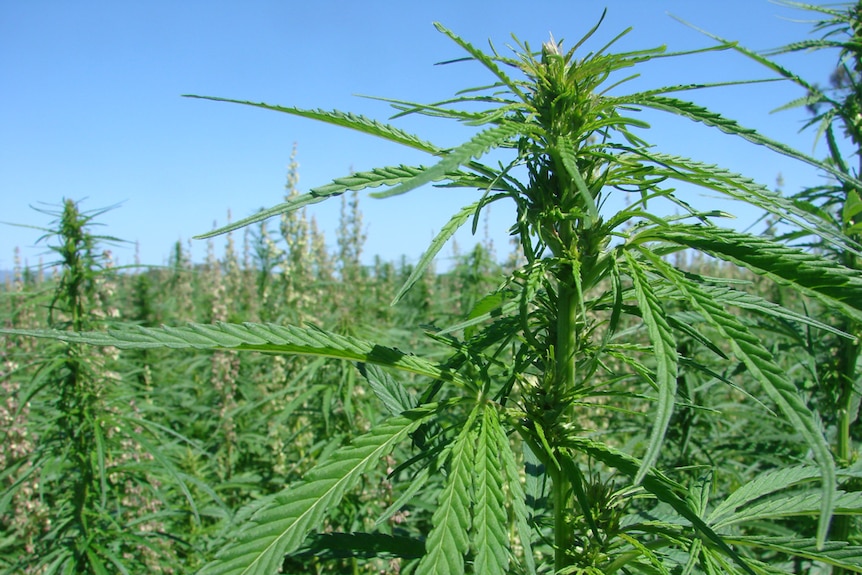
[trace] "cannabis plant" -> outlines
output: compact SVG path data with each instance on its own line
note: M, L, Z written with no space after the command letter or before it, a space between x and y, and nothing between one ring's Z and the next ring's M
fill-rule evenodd
M7 406L17 400L14 424L2 427L3 459L3 493L0 499L0 519L7 534L0 543L0 573L41 573L172 572L180 563L182 544L166 535L164 508L171 484L180 483L164 453L168 443L162 435L162 449L155 449L150 431L128 389L118 390L121 379L116 349L76 345L45 345L29 354L28 364L1 374L4 393L20 386L17 394L4 394ZM116 273L104 244L118 241L92 232L93 221L103 211L81 212L77 203L67 199L59 212L44 212L57 217L52 228L46 229L43 238L56 256L55 288L46 304L49 325L64 334L99 329L116 311L112 304ZM23 376L32 372L30 382Z
M289 557L311 550L402 558L412 573L785 573L784 556L862 570L860 549L827 541L831 516L860 512L862 499L837 489L837 469L818 414L809 407L771 349L762 343L755 319L763 316L850 339L848 333L744 290L741 283L700 275L673 264L669 256L688 249L746 269L843 315L857 315L862 307L862 277L844 265L807 251L719 225L727 213L698 209L683 191L694 186L735 199L793 225L848 253L860 254L858 245L811 211L736 173L652 148L638 110L663 111L820 167L848 185L860 185L854 177L674 95L707 86L686 84L630 93L622 91L634 68L654 59L691 56L658 48L614 54L609 45L582 53L598 25L570 48L552 39L536 50L516 40L512 55L481 51L440 24L435 25L490 74L490 81L442 102L427 104L390 100L398 115L419 114L476 127L476 134L459 146L446 149L394 126L351 114L247 102L240 103L347 127L428 153L429 165L383 167L342 177L220 231L227 231L351 192L385 186L371 195L384 199L427 185L474 190L475 197L443 227L396 296L396 302L411 289L458 228L473 223L492 202L510 202L516 215L511 227L525 261L454 325L428 327L427 334L445 354L423 357L402 349L309 326L221 323L156 329L128 327L100 333L26 332L71 342L132 348L226 349L327 357L354 362L389 415L364 434L333 450L299 481L243 511L202 574L270 574L296 565ZM692 372L753 398L764 414L780 413L779 431L807 447L792 466L761 472L722 501L711 501L712 485L724 470L663 466L663 449L676 407L699 408L681 399L677 381ZM393 452L402 456L390 476L408 479L380 523L399 509L412 510L427 532L312 534L326 531L327 519L367 473ZM814 538L801 538L793 526L817 516ZM622 411L638 425L614 425ZM427 513L415 502L434 499ZM493 150L500 162L481 162ZM663 216L668 205L680 215Z
M787 2L788 6L808 11L814 18L812 31L820 36L780 47L761 55L739 46L734 48L803 90L803 95L778 109L806 108L811 116L802 129L816 129L815 138L825 144L827 157L824 163L832 172L824 185L805 188L789 198L797 207L819 217L832 233L846 237L846 244L834 244L818 236L813 237L794 226L784 232L783 239L798 242L815 250L824 258L854 270L862 270L858 252L846 245L857 246L862 238L862 191L859 186L860 158L852 160L853 155L860 156L862 149L862 3L857 2L829 7ZM835 459L842 464L851 466L859 457L853 442L859 440L858 419L861 380L859 339L862 335L862 317L857 313L836 314L831 323L854 338L849 338L828 334L821 338L801 331L796 334L797 343L809 353L804 383L812 396L811 402L819 405L828 426L833 430ZM776 62L773 57L785 54L828 50L836 55L836 66L830 77L830 86L824 87L803 78ZM850 540L858 537L858 527L853 528L851 516L842 516L833 521L833 539ZM855 491L859 489L859 480L849 479L843 487ZM814 309L824 316L830 311Z

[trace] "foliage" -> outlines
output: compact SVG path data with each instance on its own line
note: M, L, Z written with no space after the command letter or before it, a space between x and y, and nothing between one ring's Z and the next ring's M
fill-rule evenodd
M362 131L430 154L430 165L385 167L349 175L300 195L294 158L284 203L213 232L226 233L254 224L240 262L231 238L222 262L211 252L204 266L191 267L179 244L170 268L116 278L131 315L119 323L41 324L8 312L7 357L27 348L30 335L62 343L63 361L32 355L29 367L6 369L4 383L28 382L29 391L6 390L7 403L39 398L40 404L14 410L8 435L24 436L15 417L27 415L23 424L72 441L72 449L16 458L2 476L10 487L2 501L4 517L13 501L32 494L29 469L43 469L41 504L71 510L62 525L30 529L27 541L53 550L40 564L28 564L23 540L3 539L7 570L92 571L153 569L145 549L163 550L162 570L178 569L180 562L208 574L384 570L417 573L814 573L820 564L860 573L862 551L846 527L862 510L855 459L828 443L847 423L826 404L827 393L806 395L806 377L822 384L830 365L816 357L800 365L799 343L818 340L855 351L862 300L855 196L861 184L831 145L832 159L822 163L673 94L706 87L686 84L622 94L627 72L652 59L693 57L654 49L613 54L612 43L582 55L598 26L569 49L552 39L536 51L520 41L511 57L482 51L440 24L436 26L493 77L489 86L466 89L448 101L426 104L389 100L399 115L418 114L465 123L477 132L459 147L443 148L394 126L352 114L239 102ZM653 149L637 110L663 111L817 166L835 178L835 187L788 199L738 174ZM360 266L363 238L357 192L371 188L380 199L428 185L474 190L476 196L445 225L415 266ZM497 200L515 205L516 268L501 269L480 246L444 274L430 273L435 259L452 235ZM795 230L771 239L719 226L723 213L698 210L675 191L693 184L750 204ZM337 254L329 258L304 207L339 195L344 200ZM149 453L116 469L160 504L134 519L109 462L128 453ZM67 382L93 382L112 367L94 363L97 350L125 350L114 359L126 389ZM70 313L87 283L62 276L51 308ZM97 268L86 243L71 250L90 263L65 265L85 278ZM836 384L858 404L856 363ZM721 40L715 50L737 49L796 81L803 82L763 57ZM831 121L849 115L818 116L827 138L835 139ZM144 538L139 526L162 521L154 531L175 536ZM856 23L856 12L829 11L839 22ZM846 110L851 104L817 94L818 102ZM281 214L277 239L263 220ZM6 292L9 302L20 302L24 292L19 286ZM682 216L663 216L665 205L682 211ZM499 164L479 161L492 152Z

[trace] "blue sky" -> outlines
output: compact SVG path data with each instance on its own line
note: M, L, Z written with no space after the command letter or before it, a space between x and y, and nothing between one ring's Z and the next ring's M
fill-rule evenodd
M514 34L537 47L549 36L574 42L597 21L605 5L609 13L591 49L630 26L635 29L618 44L619 50L667 45L671 51L710 46L711 40L671 18L670 13L758 51L807 37L809 14L762 0L693 1L689 0L582 0L525 2L450 0L431 2L379 1L155 1L139 2L35 0L0 4L0 221L45 227L51 219L29 207L58 206L63 198L79 199L84 210L123 204L100 217L100 232L138 243L143 264L164 264L174 243L226 222L229 209L235 220L281 202L291 147L297 143L301 192L357 170L403 163L428 163L431 159L374 138L303 119L244 106L181 98L190 93L306 107L352 111L385 121L392 112L386 104L354 96L362 94L428 102L447 98L459 89L490 83L491 77L474 63L434 67L436 62L462 56L460 49L431 25L436 20L479 47L491 40L502 53ZM388 200L361 199L368 236L365 253L414 261L452 213L475 199L471 192L428 188ZM771 187L781 172L788 192L819 182L819 176L804 166L681 120L655 115L646 137L663 150L730 167ZM685 95L767 135L812 153L813 134L798 134L803 113L769 111L802 94L790 85L769 84L716 89ZM670 84L770 77L767 71L731 51L649 63L631 89ZM46 250L37 230L0 224L0 269L11 268L15 245L32 266ZM459 126L416 118L395 123L441 145L458 144L469 133ZM833 62L828 56L801 55L781 61L808 79L825 82ZM508 250L505 234L512 217L508 206L494 204L488 226L501 259ZM340 205L337 200L310 208L333 246ZM132 263L134 248L113 248L121 264ZM695 205L719 206L713 198L692 196ZM205 242L195 243L195 260L203 259ZM462 247L472 241L467 233L458 237ZM755 214L738 212L743 224Z

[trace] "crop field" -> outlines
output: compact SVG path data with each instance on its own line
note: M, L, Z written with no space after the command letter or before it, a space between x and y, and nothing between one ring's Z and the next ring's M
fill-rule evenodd
M442 103L393 102L396 115L424 115L477 128L473 136L455 148L440 147L393 124L341 112L194 96L340 126L427 153L426 164L387 166L334 178L329 185L301 192L295 149L282 203L205 235L209 248L205 262L194 262L179 242L165 267L117 266L110 251L117 239L98 225L101 214L67 198L41 222L53 260L38 268L17 264L0 293L0 574L198 573L202 575L366 573L520 575L846 574L862 572L862 467L858 461L862 388L862 183L858 166L862 141L862 3L827 8L799 6L817 21L810 36L766 56L716 39L715 50L734 50L809 94L788 106L808 108L811 137L825 140L828 158L814 158L686 100L691 84L627 93L625 79L649 59L687 57L654 49L627 53L592 44L590 29L576 42L517 43L512 54L480 49L440 24L436 27L483 70L475 84ZM819 169L825 184L786 195L723 168L669 154L651 145L637 110L659 111L691 121L693 131L717 131ZM367 256L360 191L382 199L430 185L474 191L414 264ZM450 241L459 227L479 228L489 206L498 202L515 205L510 246L495 246L487 239L463 253ZM761 231L729 228L724 212L691 203L677 190L695 186L764 213ZM803 50L830 50L836 57L831 86L816 86L774 62L773 56ZM322 201L342 203L337 238L328 244L306 208ZM609 210L611 194L626 194L625 206ZM441 255L451 254L452 266L436 268ZM219 254L211 238L227 238Z

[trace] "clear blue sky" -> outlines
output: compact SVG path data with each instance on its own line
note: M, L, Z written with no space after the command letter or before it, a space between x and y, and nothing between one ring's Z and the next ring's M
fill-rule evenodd
M435 62L462 56L460 49L431 26L437 20L479 47L491 40L502 52L512 33L538 47L549 35L574 42L595 23L605 5L609 13L592 48L627 27L635 28L618 47L622 50L667 45L672 51L706 46L712 41L672 19L668 12L759 51L806 37L811 26L790 20L811 16L764 0L693 1L689 0L578 0L533 2L448 0L431 2L379 1L196 1L150 0L142 2L32 0L0 2L0 220L44 227L49 219L28 206L58 205L64 197L81 200L83 209L97 209L122 202L122 206L102 216L100 232L138 243L143 264L164 264L173 243L226 222L228 209L236 219L281 202L291 147L297 142L301 191L354 171L402 163L429 162L428 158L374 138L295 117L237 105L182 98L187 93L359 112L384 121L391 113L387 105L353 96L365 94L428 102L445 98L459 89L489 83L491 77L474 63L434 67ZM388 200L362 199L368 236L365 253L414 260L453 212L474 199L468 192L428 188ZM789 193L819 181L810 169L751 146L712 136L701 126L656 116L647 138L667 151L725 165L771 186L780 171ZM812 153L813 134L798 135L802 113L768 113L801 93L789 86L769 85L727 88L691 94L692 98L768 135ZM767 72L731 51L645 65L634 88L687 82L769 77ZM0 225L0 269L10 269L15 245L33 266L46 247L33 245L40 235L36 230ZM453 125L409 119L397 124L441 145L456 145L466 133ZM833 62L829 58L804 56L782 61L807 78L825 82ZM492 210L491 230L500 258L509 250L504 236L512 215L501 203ZM337 200L310 208L334 246L339 207ZM114 250L121 263L132 263L132 247ZM194 259L202 260L205 242L198 242ZM713 200L705 197L691 201L712 208ZM471 241L466 233L458 239L462 246Z

